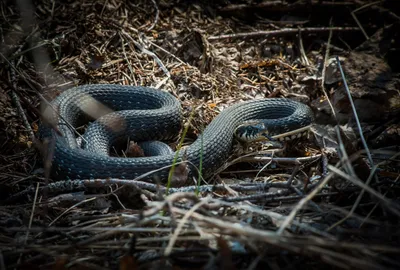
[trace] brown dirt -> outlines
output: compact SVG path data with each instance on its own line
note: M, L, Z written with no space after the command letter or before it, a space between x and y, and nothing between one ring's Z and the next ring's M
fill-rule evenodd
M10 268L94 269L153 269L157 267L179 269L259 269L267 267L289 269L394 269L399 268L399 156L399 63L399 41L400 8L393 0L369 5L367 0L336 1L211 1L123 1L119 0L97 1L6 1L1 2L0 131L0 180L1 185L0 228L0 265ZM171 189L168 197L163 187L132 181L128 183L104 179L73 186L69 192L60 193L51 188L52 179L47 179L39 148L44 148L36 138L46 102L70 87L91 83L107 83L158 87L175 95L181 101L185 122L189 126L185 144L190 143L221 110L234 103L257 98L286 97L311 105L316 117L314 135L307 140L286 145L285 149L276 151L273 159L258 152L249 157L242 151L266 148L259 145L244 148L238 144L226 167L197 194L191 188ZM362 128L373 157L372 165L359 138L355 117L335 59L339 55ZM360 30L350 12L363 7L355 13L369 40ZM184 166L178 166L175 177L188 178ZM188 121L193 110L193 121Z

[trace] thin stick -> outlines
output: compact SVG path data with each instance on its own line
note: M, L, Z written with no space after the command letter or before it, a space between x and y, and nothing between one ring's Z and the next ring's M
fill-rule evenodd
M24 241L24 245L28 244L27 243L30 232L30 229L32 225L34 213L35 213L35 209L38 195L39 187L39 183L37 182L36 190L33 203L30 217L28 226L28 230L26 232ZM21 262L22 256L22 252L18 260L18 265Z
M369 149L363 134L363 132L358 116L352 97L349 89L347 83L344 72L340 63L339 57L337 55L336 58L338 65L343 81L349 99L355 118L360 137L367 155L369 161L372 167L374 164L374 163Z
M302 34L300 30L298 31L299 35L298 33L299 39L299 48L301 55L301 59L303 62L302 64L306 66L310 66L310 63L305 52L302 36Z
M126 52L124 44L124 39L120 33L119 34L121 41L121 46L124 56L126 62L128 66L129 70L131 74L131 80L135 83L133 84L138 85L134 75L135 73L131 63L128 58Z
M390 201L381 194L362 182L362 181L355 176L351 177L342 171L335 167L330 165L328 165L328 169L343 178L360 187L364 189L372 195L377 198L386 205L387 205L390 210L394 213L400 217L400 211L398 210L400 207L399 205L394 203Z
M156 10L156 13L155 18L152 24L147 30L147 31L151 31L154 28L158 21L159 17L159 11L158 6L155 0L151 0Z
M321 78L321 88L325 96L332 111L332 113L334 117L336 120L337 122L337 118L335 110L333 106L325 89L324 83L325 84L326 65L327 64L330 50L330 46L329 46L331 42L333 32L331 31L330 30L327 43L323 66ZM332 25L332 16L330 20L330 25Z
M320 182L316 188L305 197L299 201L291 212L285 220L280 227L277 232L278 235L282 235L284 231L290 224L294 219L298 211L302 209L306 203L312 199L326 184L330 181L334 174L331 173Z
M190 216L198 209L205 204L209 203L209 199L206 199L201 201L196 204L187 212L185 214L179 222L178 226L171 237L167 246L164 253L165 256L169 256L176 241L178 237L180 232L182 231L183 227L186 223Z
M83 201L77 203L73 205L67 209L58 216L52 221L49 223L48 227L50 227L59 219L64 215L74 208L78 206L87 202L93 201L93 200L97 199L97 197L94 197L87 199Z
M133 39L128 33L123 30L122 31L122 32L127 38L131 40L134 45L141 50L141 52L150 56L155 60L161 69L169 79L171 77L170 73L163 63L156 54L152 52L147 49L141 44Z
M69 128L73 130L75 134L82 138L84 140L85 140L76 130L73 126L60 115L57 110L41 93L29 82L17 68L13 66L5 56L0 52L0 56L11 68L15 70L15 71L24 81L39 97L41 101L42 101L56 113L58 117L59 117L66 123ZM58 129L56 124L52 123L47 123L51 125L51 128L55 130L60 136L62 135Z
M265 31L249 32L245 33L229 34L217 36L212 36L208 37L208 40L211 41L226 39L233 39L242 38L240 39L249 38L258 38L262 37L264 38L268 36L276 36L292 34L297 34L299 31L309 33L317 33L331 31L357 31L361 30L357 27L310 27L306 28L302 28L298 29L294 28L284 28L279 30Z
M355 13L359 11L368 7L373 6L380 3L385 2L381 0L379 1L378 1L366 4L365 5L354 10L351 13L352 16L355 21L360 28L360 29L367 40L369 39L369 37L359 21Z

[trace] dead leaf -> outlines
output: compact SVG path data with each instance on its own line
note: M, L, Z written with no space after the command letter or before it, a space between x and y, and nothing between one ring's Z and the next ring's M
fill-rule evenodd
M100 69L104 63L105 59L105 57L101 55L91 55L89 64L88 65L89 68L93 70Z
M134 141L130 141L129 144L129 145L126 151L126 156L129 157L145 157L143 149L136 143Z

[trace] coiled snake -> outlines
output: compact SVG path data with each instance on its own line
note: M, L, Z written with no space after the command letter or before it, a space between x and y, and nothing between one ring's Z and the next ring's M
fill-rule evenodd
M181 110L179 101L169 93L145 87L113 85L104 84L100 85L83 85L65 91L52 102L53 109L49 120L56 123L59 130L63 136L58 135L54 130L43 126L44 136L53 138L55 143L52 162L53 174L55 178L85 179L109 177L131 179L135 178L150 171L170 166L174 159L174 153L158 156L132 158L112 157L108 154L113 143L120 138L129 138L135 141L162 140L168 140L176 137L181 127ZM308 128L314 119L309 106L288 99L272 98L244 102L236 104L225 109L207 126L202 135L204 140L199 138L184 151L180 152L178 161L183 158L189 161L190 174L197 176L197 172L192 166L198 166L202 155L203 177L210 177L226 160L230 153L235 131L238 138L246 141L258 133L262 136L283 140L296 137ZM83 117L87 111L95 112L98 119L89 125L83 136L83 147L78 145L75 134L71 126L76 127L81 124ZM163 169L156 173L158 179L165 180L170 169ZM249 120L257 120L257 124L252 123L247 126L239 126ZM111 108L114 112L104 109L104 105Z

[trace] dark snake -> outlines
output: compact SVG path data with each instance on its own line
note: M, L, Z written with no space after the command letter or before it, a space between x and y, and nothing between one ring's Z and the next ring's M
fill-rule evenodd
M180 102L170 93L146 87L101 84L103 85L85 85L72 88L61 93L51 104L52 109L48 120L57 126L59 133L46 125L42 125L44 137L51 138L54 145L54 150L52 154L52 170L54 178L63 179L76 179L111 178L133 179L151 171L166 167L158 171L147 180L152 181L156 179L167 180L169 168L174 161L175 153L156 156L132 158L116 157L108 155L113 144L124 137L136 141L164 141L176 138L181 128L182 117ZM234 138L234 133L243 140L259 132L259 127L264 128L261 132L263 136L283 140L296 137L309 127L313 120L313 115L309 107L301 103L289 99L277 98L269 98L238 103L223 110L207 127L194 143L179 152L177 161L188 160L190 174L197 177L197 170L202 156L202 176L206 178L212 176L220 166L224 164L229 156ZM87 118L87 111L97 120L90 123L83 135L82 145L77 143L74 129L82 124ZM238 129L246 121L257 121L255 125L251 124Z

